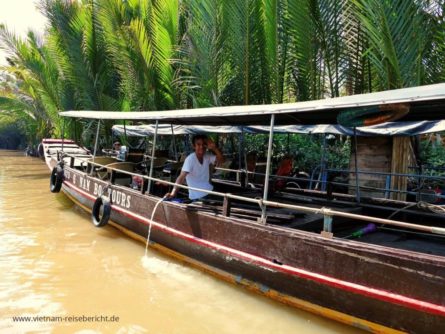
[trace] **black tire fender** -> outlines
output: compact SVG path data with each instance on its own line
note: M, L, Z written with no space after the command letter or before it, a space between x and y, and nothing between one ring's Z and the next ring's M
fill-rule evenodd
M38 146L37 150L38 154L39 157L43 159L44 159L45 154L44 153L44 147L42 143L41 142Z
M56 165L53 169L51 173L50 180L50 190L52 193L56 193L60 192L63 181L64 175L63 169L60 165Z
M97 227L101 227L106 225L108 222L110 217L111 211L111 205L110 200L108 197L104 196L99 196L101 197L97 197L93 205L92 212L92 220L93 224ZM101 215L101 208L103 205L102 216Z

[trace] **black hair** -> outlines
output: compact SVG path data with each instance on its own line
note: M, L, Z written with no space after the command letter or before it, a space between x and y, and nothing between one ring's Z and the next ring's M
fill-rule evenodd
M204 141L208 139L208 136L204 134L197 134L192 137L192 145L194 146L196 141L200 139L202 139Z

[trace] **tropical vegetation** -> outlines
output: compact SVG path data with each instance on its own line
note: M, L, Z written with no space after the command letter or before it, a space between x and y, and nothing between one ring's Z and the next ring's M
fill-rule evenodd
M30 31L25 39L15 36L7 26L0 26L0 45L8 54L9 65L3 68L4 75L14 79L1 80L0 101L0 122L15 120L29 144L46 136L66 136L88 140L90 132L94 130L89 123L63 123L56 112L63 110L161 110L226 105L277 103L308 100L441 82L445 81L445 0L40 0L39 8L49 21L43 39Z

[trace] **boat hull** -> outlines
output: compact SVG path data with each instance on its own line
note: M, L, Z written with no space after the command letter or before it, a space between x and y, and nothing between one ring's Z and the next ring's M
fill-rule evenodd
M164 202L158 206L153 219L150 241L171 252L233 282L247 286L256 291L292 305L374 332L406 331L412 333L445 333L445 258L338 239L327 239L313 233L304 232L227 217L210 212L202 212L183 204ZM111 220L121 228L143 238L147 237L152 211L160 199L123 186L110 185L73 168L65 167L63 190L72 199L90 212L96 198L104 192L112 202Z

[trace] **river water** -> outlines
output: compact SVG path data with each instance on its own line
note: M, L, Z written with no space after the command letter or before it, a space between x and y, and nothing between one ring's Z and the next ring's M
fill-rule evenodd
M144 259L145 245L128 237L110 226L100 229L93 227L89 215L70 201L63 193L53 194L49 192L49 171L44 162L36 158L26 157L20 152L0 151L0 333L194 333L275 333L358 333L358 330L281 304L232 285L149 249L148 259Z

